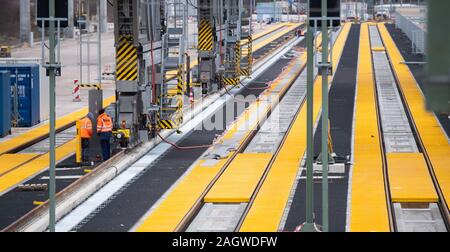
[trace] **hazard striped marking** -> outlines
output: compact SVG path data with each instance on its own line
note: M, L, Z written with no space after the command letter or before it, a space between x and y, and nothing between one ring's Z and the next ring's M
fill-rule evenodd
M116 59L116 79L120 81L133 81L137 80L138 72L138 60L137 49L134 45L130 36L123 36L120 40L119 44L117 48Z
M213 47L213 31L210 23L208 19L202 19L200 23L199 30L198 49L204 51L212 51Z

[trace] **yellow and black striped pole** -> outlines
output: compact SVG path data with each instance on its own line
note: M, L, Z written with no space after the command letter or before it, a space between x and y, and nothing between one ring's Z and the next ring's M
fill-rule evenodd
M101 90L101 85L99 84L80 84L80 86L79 84L80 88L94 88L98 90Z
M183 66L181 64L178 66L177 79L177 94L178 96L182 96L183 94L184 81L183 78Z

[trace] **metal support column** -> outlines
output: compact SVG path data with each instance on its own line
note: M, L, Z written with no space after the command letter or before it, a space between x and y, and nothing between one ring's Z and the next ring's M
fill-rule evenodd
M98 5L99 10L100 10L97 15L98 15L98 19L100 30L103 33L107 32L107 0L97 0L99 1Z
M68 0L68 27L69 29L73 29L74 27L74 0Z
M305 23L309 26L306 33L307 53L307 137L307 147L306 174L307 178L306 183L306 223L304 223L302 228L302 232L315 232L314 215L314 204L313 197L314 199L313 184L313 165L314 149L313 142L314 144L313 127L313 93L314 71L314 48L313 43L315 30L309 25L309 20Z
M328 147L328 102L328 67L321 67L322 75L322 127L321 138L322 159L323 171L322 178L323 176L322 187L322 203L323 231L326 232L328 231L328 165L329 158ZM322 64L328 64L328 21L326 20L327 16L327 0L322 0L322 17L323 19L321 23L322 31Z
M74 38L75 33L74 32L74 0L68 0L68 28L67 26L64 30L64 36L67 38Z
M102 3L105 0L97 0L97 80L96 84L99 86L96 88L101 90L102 80L102 68L101 63L102 65L101 54L102 34L105 30L106 27L103 28L102 19L102 12L103 12L102 8L106 8L106 4Z
M450 1L428 0L428 17L427 52L428 62L426 68L427 73L426 98L427 108L437 113L443 113L450 114L450 35L448 30L450 25L450 20L448 17L448 11L450 8Z
M50 140L49 155L50 159L49 174L50 179L49 182L49 201L50 205L49 210L49 232L55 232L55 227L56 213L55 209L56 205L55 198L56 185L55 180L55 145L56 136L55 127L55 113L56 101L55 86L56 78L54 64L55 66L55 47L56 43L55 38L55 20L51 20L55 18L55 0L50 0L49 5L49 15L50 19L49 32L49 59L50 67L49 71L50 95Z
M30 43L31 41L31 25L30 18L31 20L30 13L30 0L20 0L20 43Z

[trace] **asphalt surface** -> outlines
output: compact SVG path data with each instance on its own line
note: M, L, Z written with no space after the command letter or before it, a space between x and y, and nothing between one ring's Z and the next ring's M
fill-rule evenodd
M399 29L395 28L395 24L385 24L394 41L396 45L400 51L405 61L416 62L425 62L426 60L423 54L413 54L411 40ZM427 92L425 86L426 84L425 80L426 76L425 69L425 65L414 64L407 65L415 78L423 93ZM437 117L448 136L450 136L450 120L447 115L436 114Z
M342 54L340 62L336 71L330 91L329 100L329 115L331 127L331 133L334 145L334 150L338 156L346 157L351 154L351 145L354 103L357 72L358 52L359 45L360 25L352 25L349 35ZM329 231L334 232L344 232L346 224L347 192L348 188L349 168L347 165L345 174L330 174L328 175L343 176L341 179L329 179ZM306 221L306 199L305 195L306 189L306 180L299 180L284 228L287 231L292 231L298 226ZM321 180L314 180L314 210L316 223L322 225L322 185ZM319 155L321 146L321 120L314 136L314 142L315 156ZM306 177L306 173L304 170L301 175ZM315 174L316 177L321 174Z
M182 151L172 148L158 160L147 168L136 181L130 184L120 192L113 196L106 204L89 216L79 225L72 231L87 232L94 232L98 231L109 232L124 232L129 231L150 208L187 170L204 152L207 149L185 150ZM206 145L211 143L217 134L221 134L224 130L205 131L207 130L198 130L190 133L181 141L180 146L185 146ZM290 60L284 59L280 59L267 71L254 80L248 86L252 88L259 87L265 87L267 82L274 80L280 73ZM244 89L239 94L244 96L251 95L258 95L264 90ZM235 117L230 120L224 121L224 128L243 112L236 110ZM210 119L206 119L214 121L214 116L225 113L224 106ZM264 51L259 51L254 55L257 56ZM280 38L277 42L281 42L285 38ZM250 104L246 104L246 108Z
M0 230L6 227L36 207L33 203L34 201L43 202L47 200L49 196L47 190L43 191L22 191L16 188L1 196L0 197L0 207L1 211L0 218ZM56 176L81 176L85 174L84 169L86 168L73 168L75 161L75 157L73 156L56 165ZM44 177L49 177L49 171L45 171L22 184L46 184L50 181ZM77 180L77 178L69 178L65 179L56 179L56 192L59 192Z
M176 151L172 149L162 157L154 166L147 168L152 171L144 171L147 176L143 176L142 180L138 180L130 190L132 195L136 193L146 198L146 200L135 201L133 197L126 196L124 199L125 205L138 204L135 211L130 211L130 217L127 217L127 213L113 211L112 216L117 220L118 226L114 226L116 222L111 221L113 218L106 217L106 223L111 223L111 225L104 225L96 226L98 222L89 222L80 230L99 231L126 231L133 225L132 221L137 221L148 209L186 170L206 149L201 149L190 151ZM48 199L48 191L22 191L16 188L1 196L0 197L0 230L6 227L35 208L34 201L43 202ZM217 134L223 133L223 130L216 130L214 131L197 131L193 132L179 144L181 146L206 145L211 143ZM73 168L75 161L75 156L73 156L59 163L57 167L56 176L80 176L85 174L84 168ZM280 60L268 72L263 74L248 87L264 87L266 82L271 81L281 73L281 69L287 64L288 60ZM294 32L290 32L264 47L253 53L254 59L257 60L265 56L271 51L287 41ZM44 177L49 175L47 170L22 183L25 184L44 184L49 182ZM76 179L56 179L56 191L57 193L78 180ZM245 89L239 94L246 96L250 94L258 95L262 90L257 91ZM224 129L234 118L229 118L229 120L224 122L222 129ZM128 223L122 227L120 222ZM242 112L237 110L236 116ZM214 121L214 116L209 120ZM101 211L99 217L103 216ZM128 222L121 220L128 219ZM237 103L234 108L238 108ZM147 187L150 182L151 186ZM133 219L138 215L137 219Z

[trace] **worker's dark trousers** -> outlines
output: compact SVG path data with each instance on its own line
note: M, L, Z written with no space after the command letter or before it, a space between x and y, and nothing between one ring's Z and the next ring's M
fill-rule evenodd
M82 138L81 140L82 148L82 161L85 162L89 162L89 151L90 139L86 138Z
M104 132L100 133L100 145L101 143L103 161L105 161L109 159L111 154L110 145L111 132Z

